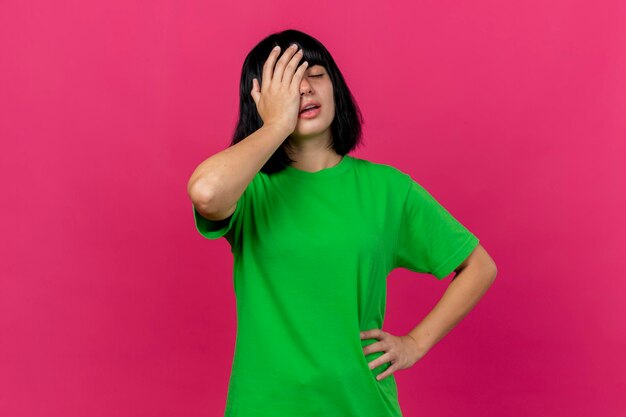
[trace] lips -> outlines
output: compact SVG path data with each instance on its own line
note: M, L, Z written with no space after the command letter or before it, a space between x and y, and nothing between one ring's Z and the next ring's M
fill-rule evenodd
M311 102L306 103L300 107L300 112L298 113L301 113L309 108L316 108L322 106L318 103L313 101L309 101ZM313 106L315 107L312 107Z

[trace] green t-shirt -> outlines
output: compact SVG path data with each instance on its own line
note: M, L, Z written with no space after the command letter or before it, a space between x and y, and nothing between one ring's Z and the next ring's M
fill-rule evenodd
M238 327L225 413L225 417L402 417L394 374L379 381L374 378L389 367L389 362L370 371L368 364L385 352L363 353L363 347L379 340L360 338L360 331L383 327L386 303L386 278L392 269L401 268L445 278L465 259L478 244L479 239L461 224L421 186L407 174L391 166L345 155L337 165L315 172L302 171L291 166L274 174L257 173L242 195L232 216L220 221L209 221L194 210L196 229L208 239L227 238L234 257L234 283Z

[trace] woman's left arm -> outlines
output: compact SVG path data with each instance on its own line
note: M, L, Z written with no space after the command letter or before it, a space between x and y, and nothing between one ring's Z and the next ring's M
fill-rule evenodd
M386 352L368 364L371 370L387 362L393 363L386 370L376 376L376 380L382 380L398 370L411 367L425 355L431 348L453 328L470 312L494 281L497 274L497 269L494 262L482 246L478 244L464 262L455 269L456 274L440 300L424 319L410 332L403 336L396 336L381 329L372 329L361 332L361 339L377 338L379 341L368 345L363 348L364 355L380 351Z
M497 274L497 269L494 261L479 243L465 261L455 269L456 273L444 294L432 310L408 335L415 340L419 359L423 356L440 340L462 320L474 307L493 283Z

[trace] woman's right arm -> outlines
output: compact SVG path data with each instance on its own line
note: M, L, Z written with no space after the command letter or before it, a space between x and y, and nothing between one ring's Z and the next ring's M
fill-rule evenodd
M188 182L187 191L197 211L204 217L210 220L221 220L227 218L234 213L238 200L254 177L287 137L293 132L297 123L300 106L300 84L308 63L297 65L303 55L301 50L296 52L297 48L288 48L276 62L280 49L273 49L263 66L261 85L254 78L251 93L262 121L263 126L239 142L203 161L194 171Z
M213 155L204 161L195 169L188 182L187 191L195 207L202 216L210 220L221 220L230 216L235 210L237 202L244 191L253 178L290 133L279 126L271 125L264 125L253 133L239 142Z

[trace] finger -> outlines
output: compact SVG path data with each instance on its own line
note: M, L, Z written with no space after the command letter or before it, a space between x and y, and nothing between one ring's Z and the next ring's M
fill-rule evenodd
M304 50L300 49L293 55L286 66L283 74L282 81L288 84L288 87L292 80L294 73L296 69L299 64L299 62L303 55L303 51Z
M384 335L384 332L380 329L372 329L365 331L361 332L361 338L367 338L365 339L374 338L382 339Z
M360 334L361 339L368 338L372 337L370 335L373 329L369 329L371 330L361 331Z
M297 91L299 89L301 81L303 77L304 73L308 67L308 62L304 61L298 68L295 73L290 85L290 88L294 89Z
M297 51L297 45L293 44L284 51L282 55L278 60L272 76L272 84L275 82L281 82L286 65L292 57Z
M388 353L386 353L377 358L368 364L369 368L372 370L391 361L392 360L392 356Z
M270 53L268 57L263 66L262 74L261 87L261 91L265 91L271 85L273 69L278 56L280 53L280 46L276 46Z
M376 352L385 351L385 346L383 341L377 341L375 342L363 347L363 350L364 354L368 355L368 354Z
M396 364L393 364L383 372L377 375L376 378L379 381L394 373L397 369L398 368L394 365Z

